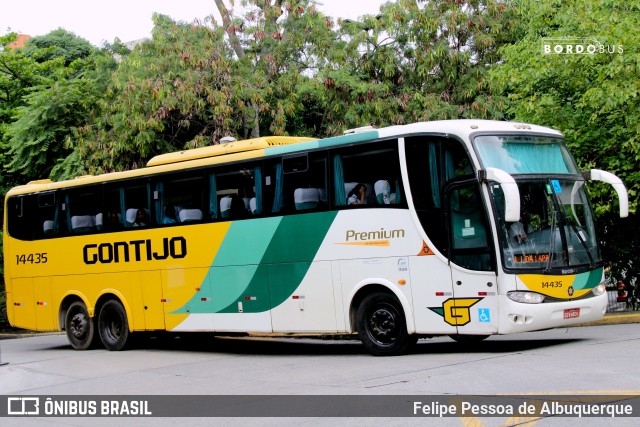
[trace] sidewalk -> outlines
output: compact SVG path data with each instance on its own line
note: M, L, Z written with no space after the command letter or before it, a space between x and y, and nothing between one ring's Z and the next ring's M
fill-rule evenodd
M623 324L640 323L640 311L622 311L620 312L611 312L606 314L601 320L593 322L575 325L578 326L587 326L602 325Z

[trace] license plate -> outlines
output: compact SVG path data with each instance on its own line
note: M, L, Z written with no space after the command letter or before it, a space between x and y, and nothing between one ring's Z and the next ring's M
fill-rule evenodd
M580 308L574 308L570 309L565 309L564 312L564 318L567 319L578 318L580 314Z

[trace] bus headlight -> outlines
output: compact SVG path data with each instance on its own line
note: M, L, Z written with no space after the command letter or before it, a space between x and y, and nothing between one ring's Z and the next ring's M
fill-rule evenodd
M538 304L544 302L545 296L541 294L532 292L514 291L507 293L508 298L516 302L522 303L533 304Z
M603 283L600 284L592 289L592 293L597 296L604 294L606 291L606 287Z

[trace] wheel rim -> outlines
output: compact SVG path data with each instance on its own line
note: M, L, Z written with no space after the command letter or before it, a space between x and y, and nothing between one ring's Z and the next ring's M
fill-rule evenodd
M82 339L87 334L88 326L88 322L87 318L83 313L79 312L74 314L71 320L70 325L70 330L73 336L78 339Z
M368 318L367 327L368 325L367 331L372 340L374 340L377 344L385 346L391 345L397 340L399 332L399 324L398 313L392 306L386 305L382 305L374 308Z
M111 340L115 342L119 340L122 334L123 330L123 319L116 313L112 310L106 313L103 329L104 334Z

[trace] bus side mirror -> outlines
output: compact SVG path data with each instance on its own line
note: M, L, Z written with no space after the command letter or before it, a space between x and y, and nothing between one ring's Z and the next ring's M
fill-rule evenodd
M597 169L592 169L588 171L581 173L585 179L605 182L613 186L617 193L620 207L620 217L624 218L628 217L628 195L627 190L620 178L613 174L612 173Z
M504 218L505 222L516 222L520 220L520 198L518 186L512 176L506 172L497 168L489 167L478 172L478 178L482 181L494 181L500 184L504 195L505 207Z

